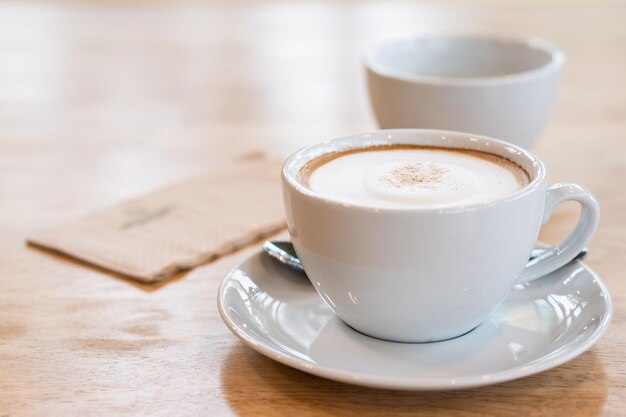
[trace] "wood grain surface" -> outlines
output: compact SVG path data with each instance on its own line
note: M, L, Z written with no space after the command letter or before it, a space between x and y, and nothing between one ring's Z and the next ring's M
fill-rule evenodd
M535 416L623 416L626 412L626 260L626 86L626 5L615 2L505 2L436 4L365 2L204 3L196 2L122 2L0 3L0 416L139 415L162 416L342 415ZM486 388L444 393L413 393L366 389L320 379L279 365L245 347L221 322L216 307L216 290L226 272L260 247L253 246L155 286L146 286L25 245L27 233L62 222L93 210L258 153L282 158L304 145L335 136L374 128L359 60L363 47L384 39L434 31L476 31L530 33L549 38L568 53L567 67L553 118L535 151L548 165L552 181L580 182L594 191L602 206L602 220L586 261L608 284L616 307L613 324L600 342L575 360L539 375ZM542 231L541 239L555 243L573 226L579 209L565 204Z

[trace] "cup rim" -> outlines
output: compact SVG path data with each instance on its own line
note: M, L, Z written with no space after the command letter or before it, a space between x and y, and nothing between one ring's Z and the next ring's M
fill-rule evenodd
M363 65L370 71L378 75L407 82L440 85L489 85L508 84L539 77L543 75L557 71L565 65L566 55L562 50L548 40L535 36L517 34L509 35L482 33L462 34L423 35L389 40L372 47L363 54L362 59ZM470 39L500 43L521 45L529 49L538 49L548 54L549 58L548 62L535 68L502 75L486 76L479 77L475 76L469 77L448 77L415 73L411 74L397 70L381 63L374 57L382 49L403 42L410 42L420 40L461 40Z
M408 128L410 129L384 129L343 136L304 147L287 158L283 164L281 171L282 183L297 193L317 202L345 209L368 211L377 213L384 212L395 212L436 213L440 214L465 212L483 209L519 200L534 192L546 182L547 174L544 163L531 152L509 142L480 135L463 132L445 130ZM300 169L307 163L316 158L334 151L377 146L391 144L412 144L474 150L490 153L507 159L526 170L532 167L532 172L527 172L531 177L530 182L511 195L490 202L448 207L404 207L370 206L362 204L351 204L322 196L314 192L299 182L296 177ZM417 138L424 138L421 142L410 142L400 137L408 135ZM465 141L468 147L450 146L444 146L455 141ZM438 137L441 145L424 142L426 137L436 141ZM501 148L501 153L489 152L494 148ZM519 163L522 159L526 163ZM397 139L393 136L401 136Z

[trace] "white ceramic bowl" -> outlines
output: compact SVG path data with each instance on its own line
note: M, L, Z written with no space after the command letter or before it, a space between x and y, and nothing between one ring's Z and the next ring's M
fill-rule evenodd
M556 96L560 75L565 62L565 54L550 42L532 37L462 36L435 36L393 41L372 49L365 56L364 60L372 109L381 128L426 128L462 131L499 138L526 148L531 147L543 130L550 116Z

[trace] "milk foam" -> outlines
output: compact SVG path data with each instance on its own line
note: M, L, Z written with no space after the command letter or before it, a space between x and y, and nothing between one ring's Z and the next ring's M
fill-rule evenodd
M308 185L311 190L321 196L344 203L386 208L391 207L431 208L461 206L490 202L513 194L523 186L516 174L510 169L487 158L482 158L469 152L423 148L411 148L348 153L331 160L313 170L308 179Z

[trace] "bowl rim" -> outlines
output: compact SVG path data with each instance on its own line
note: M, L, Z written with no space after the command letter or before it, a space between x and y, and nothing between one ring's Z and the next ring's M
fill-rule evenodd
M388 40L370 48L362 55L362 62L366 69L380 76L405 82L440 85L489 85L508 84L541 77L559 71L564 65L566 61L566 54L554 44L540 37L525 35L508 35L481 33L459 34L425 35ZM511 44L525 47L530 50L539 50L546 53L549 58L546 63L531 69L501 75L487 76L456 77L429 75L416 73L412 74L405 71L400 71L380 62L377 58L379 51L392 45L423 40L441 41L450 40L468 40L468 39L501 44Z

